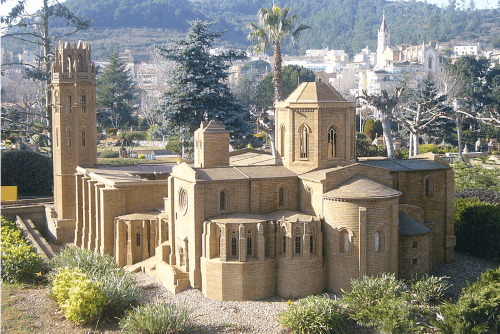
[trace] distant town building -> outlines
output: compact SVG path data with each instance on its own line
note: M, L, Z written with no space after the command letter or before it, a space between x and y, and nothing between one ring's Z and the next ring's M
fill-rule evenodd
M454 46L453 51L454 49L454 55L458 57L469 55L476 55L476 56L480 54L483 48L481 47L483 46L478 43L473 43L475 44L459 45Z

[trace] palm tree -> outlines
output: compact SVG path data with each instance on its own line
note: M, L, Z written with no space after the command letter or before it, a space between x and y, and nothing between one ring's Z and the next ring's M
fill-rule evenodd
M254 43L253 49L259 53L264 51L273 46L274 52L273 56L274 60L273 68L274 72L273 83L275 90L275 101L283 101L283 95L282 60L280 44L289 36L291 36L292 41L295 42L300 31L310 28L310 27L301 23L297 29L293 30L295 22L299 19L298 15L288 16L290 8L288 7L281 8L275 3L272 8L261 8L258 12L258 24L253 22L247 23L244 28L251 31L246 38Z

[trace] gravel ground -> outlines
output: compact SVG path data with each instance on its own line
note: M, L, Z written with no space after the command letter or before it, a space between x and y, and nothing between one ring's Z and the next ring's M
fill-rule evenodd
M198 329L195 333L292 333L280 326L278 319L279 313L286 308L285 300L277 297L259 301L231 302L220 302L205 298L200 290L190 289L178 294L174 295L160 285L156 283L154 279L142 273L133 274L138 284L144 289L144 296L142 302L154 302L162 299L182 303L194 309L195 319L195 324ZM22 333L28 331L32 333L55 334L105 334L123 333L115 323L104 320L97 325L77 326L67 321L55 302L49 298L46 287L25 287L24 289L14 290L5 293L2 287L2 299L15 301L14 306L19 317L24 320L23 327L19 329L19 323L14 325L6 324L2 315L2 333ZM431 274L438 276L448 276L453 285L446 293L446 298L455 299L460 295L461 290L468 282L472 283L485 271L489 268L498 268L500 264L490 261L479 259L461 254L455 254L455 261L450 264L439 264ZM351 323L351 329L345 334L375 334L373 330L359 327Z

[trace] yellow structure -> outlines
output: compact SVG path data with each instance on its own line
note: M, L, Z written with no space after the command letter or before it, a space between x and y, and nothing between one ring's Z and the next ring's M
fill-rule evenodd
M239 300L258 299L276 295L289 298L319 293L326 289L337 291L348 289L351 278L392 272L406 278L413 272L428 272L436 263L452 261L454 244L453 217L454 182L452 170L445 161L433 155L420 156L409 160L377 160L355 161L355 104L347 101L327 83L316 82L302 84L284 101L276 104L276 140L279 155L276 159L264 152L247 149L229 153L229 135L221 122L212 121L202 122L195 134L195 164L180 163L176 165L137 165L117 168L84 164L95 160L69 160L66 173L68 178L67 195L56 197L58 218L51 220L52 224L72 218L73 241L76 245L112 255L119 264L131 270L141 270L155 277L175 293L190 287L200 289L209 298L220 300ZM83 125L79 113L73 113L73 124L95 129L95 117ZM55 159L64 160L60 149L55 151ZM60 187L63 179L57 178L54 187ZM66 45L60 43L57 50L59 55ZM58 91L60 82L55 81L54 90ZM55 225L50 231L59 232Z

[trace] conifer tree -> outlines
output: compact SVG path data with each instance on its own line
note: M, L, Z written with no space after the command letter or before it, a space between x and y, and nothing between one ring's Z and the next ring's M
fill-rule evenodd
M138 90L127 69L125 63L120 60L118 52L114 52L109 59L109 63L104 70L98 77L97 82L98 86L97 93L98 115L98 120L101 124L110 125L117 127L129 123L132 119L132 112L134 111L133 102L138 96Z
M185 37L171 40L166 44L157 46L159 54L168 60L173 61L178 65L172 71L169 89L163 95L163 102L160 108L174 129L187 128L191 136L199 126L201 122L207 120L222 120L226 128L230 133L232 143L237 146L244 145L249 138L252 129L250 113L240 105L232 94L227 84L230 62L247 58L243 51L229 50L216 55L211 54L210 50L215 40L221 37L224 33L209 31L209 26L213 23L197 20L188 22L192 24Z

